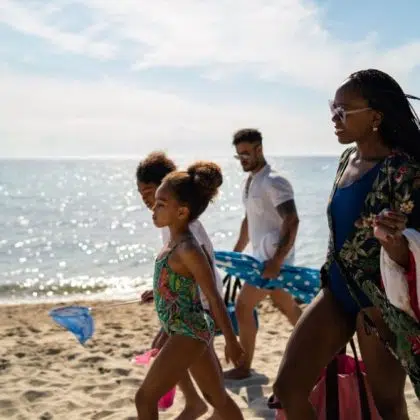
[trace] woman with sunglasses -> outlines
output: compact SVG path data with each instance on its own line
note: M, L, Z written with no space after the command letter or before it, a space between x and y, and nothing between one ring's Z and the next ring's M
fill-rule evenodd
M331 104L332 119L338 141L344 145L355 144L345 151L341 157L328 208L330 236L327 260L321 271L323 288L298 321L286 348L273 389L276 398L284 409L289 420L302 420L317 419L308 398L322 370L345 345L356 331L367 373L368 380L377 408L383 419L404 420L408 418L404 387L408 372L418 396L420 396L420 357L416 343L420 334L420 324L415 320L389 303L381 285L380 254L382 249L411 276L414 262L402 232L407 226L420 230L420 122L408 100L417 98L407 96L393 78L381 71L369 69L354 73L339 87Z

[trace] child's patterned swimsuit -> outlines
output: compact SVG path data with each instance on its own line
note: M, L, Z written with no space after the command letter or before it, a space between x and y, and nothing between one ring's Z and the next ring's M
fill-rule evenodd
M173 271L168 264L168 260L176 246L162 258L155 261L154 280L154 297L156 309L160 322L165 332L169 335L182 335L203 341L208 344L214 336L214 323L211 317L203 308L200 298L198 286L194 279L184 277Z

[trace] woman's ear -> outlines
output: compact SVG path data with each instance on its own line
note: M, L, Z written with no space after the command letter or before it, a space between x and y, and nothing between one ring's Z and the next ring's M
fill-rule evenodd
M372 125L372 129L376 132L379 128L383 120L383 113L375 110L373 116Z

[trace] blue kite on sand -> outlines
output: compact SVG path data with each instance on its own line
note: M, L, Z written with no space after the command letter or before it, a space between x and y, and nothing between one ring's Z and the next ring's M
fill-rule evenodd
M282 267L280 274L276 279L264 279L260 277L265 266L262 262L249 255L241 253L229 251L215 251L216 266L228 274L245 281L247 283L259 288L271 289L281 288L300 300L305 303L310 303L320 289L320 271L316 269L286 265Z

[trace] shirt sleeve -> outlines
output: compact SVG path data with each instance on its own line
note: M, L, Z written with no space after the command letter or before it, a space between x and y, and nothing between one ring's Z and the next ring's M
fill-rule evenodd
M282 204L286 202L294 199L294 194L292 186L290 182L285 178L279 175L272 175L267 178L266 187L266 191L274 207L277 207Z

